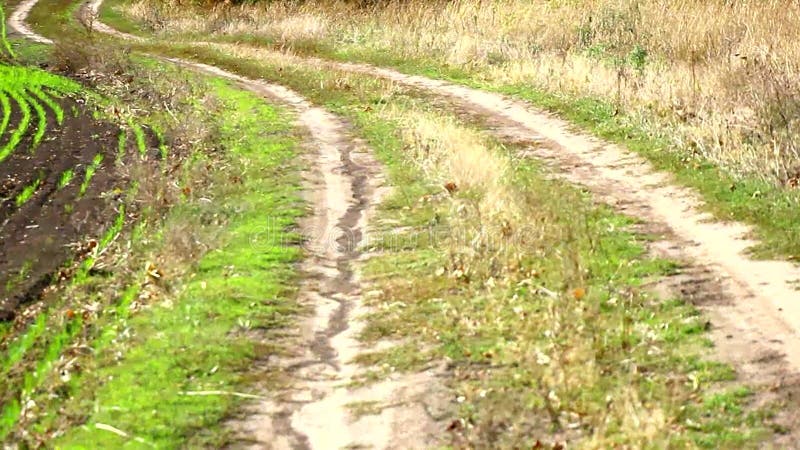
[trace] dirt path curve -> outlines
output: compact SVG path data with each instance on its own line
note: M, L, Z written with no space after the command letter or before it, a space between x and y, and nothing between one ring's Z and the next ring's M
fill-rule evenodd
M719 359L734 366L742 382L766 387L759 396L759 402L790 399L786 407L777 413L776 422L782 423L790 431L774 440L774 446L795 445L800 438L800 416L796 411L800 376L800 267L789 262L753 260L746 252L758 242L751 239L751 229L742 223L717 221L712 215L703 211L703 202L697 193L676 184L670 174L657 171L643 158L619 146L601 141L575 130L567 123L524 102L496 94L451 83L364 64L344 63L305 58L307 62L386 79L432 93L462 113L478 117L492 128L492 132L504 140L529 145L526 154L550 162L565 180L585 186L597 197L624 213L641 220L644 231L661 236L661 240L650 245L651 251L660 256L684 262L685 266L681 273L662 282L657 288L691 301L702 309L712 325L712 336Z
M360 244L365 241L369 214L377 204L383 182L380 166L365 145L351 138L346 124L331 113L313 105L296 93L282 86L242 77L213 66L174 58L161 58L166 61L237 83L242 88L287 105L297 114L299 125L309 132L308 146L311 150L306 158L313 172L306 175L306 193L313 212L302 225L302 233L308 237L306 258L302 266L304 277L297 300L312 313L301 325L294 356L275 362L289 374L293 383L289 391L280 396L251 405L245 419L230 423L239 441L236 447L281 449L300 448L320 449L349 448L404 449L427 448L441 429L429 413L429 390L433 384L433 372L394 377L365 387L351 388L362 370L352 359L364 350L357 338L364 323L358 318L367 311L363 304L356 262L361 257ZM112 29L94 19L101 0L91 0L82 13L82 20L90 18L92 29L126 39L141 39ZM23 25L26 16L37 0L27 0L14 14L18 21L13 26L21 34L38 42L52 42ZM353 408L361 404L377 405L380 411L364 416L354 414Z
M111 35L124 40L136 42L141 42L145 40L140 37L132 34L122 32L111 27L102 22L98 18L99 14L99 10L104 0L91 0L82 4L79 14L84 24L88 25L90 29L104 34ZM35 4L39 0L33 0Z
M52 40L33 32L26 24L26 20L31 10L38 2L38 0L23 0L17 7L8 18L8 24L11 30L25 37L30 40L40 43L47 44L55 44Z
M712 215L703 211L703 203L698 194L676 184L670 174L657 171L643 158L619 146L603 142L573 129L569 124L526 103L500 95L442 81L363 64L334 62L317 58L299 57L261 49L255 50L277 55L296 63L368 75L429 92L451 109L478 118L489 125L491 131L503 140L528 145L525 154L549 162L563 179L585 186L598 198L612 205L619 211L643 221L643 231L663 237L649 247L655 254L686 263L681 273L664 281L658 288L691 301L702 309L711 322L717 358L736 367L741 381L754 385L767 386L759 401L796 397L800 385L800 267L785 261L763 261L750 258L746 251L758 242L751 239L751 229L742 223L717 221ZM796 443L800 436L800 415L793 411L796 402L779 412L777 420L792 432L776 439L775 444ZM233 44L216 44L222 50Z
M752 229L740 223L716 221L712 215L703 211L703 202L695 192L675 184L671 175L656 170L643 158L619 146L603 142L573 129L568 123L523 102L500 95L442 81L363 64L342 63L305 58L305 60L342 70L370 75L428 91L447 99L464 112L480 116L492 126L494 132L503 138L534 144L527 154L554 162L568 180L586 186L627 214L641 219L660 229L668 230L675 243L670 253L684 256L711 271L712 275L726 286L724 309L736 318L737 325L784 355L793 368L800 369L800 284L800 268L791 262L754 260L746 252L758 242L749 238Z

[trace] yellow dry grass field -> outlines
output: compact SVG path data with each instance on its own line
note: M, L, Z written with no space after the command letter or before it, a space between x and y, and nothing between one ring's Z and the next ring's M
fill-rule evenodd
M490 83L528 84L554 91L598 97L614 102L640 125L665 136L691 156L705 157L736 173L760 176L793 184L800 170L800 151L797 132L800 97L797 80L800 63L800 4L784 0L753 1L623 0L568 1L468 0L451 2L405 1L381 2L374 7L326 0L299 2L260 2L254 5L226 6L200 12L189 7L174 8L171 2L144 0L127 7L127 12L162 33L187 32L208 35L247 35L268 40L288 49L323 43L338 52L382 52L404 58L445 62L451 66L479 72Z

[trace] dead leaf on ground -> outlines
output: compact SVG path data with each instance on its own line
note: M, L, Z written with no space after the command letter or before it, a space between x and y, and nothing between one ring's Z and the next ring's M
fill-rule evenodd
M163 278L163 272L158 268L151 262L147 261L145 268L147 274L151 277L156 279L160 279Z

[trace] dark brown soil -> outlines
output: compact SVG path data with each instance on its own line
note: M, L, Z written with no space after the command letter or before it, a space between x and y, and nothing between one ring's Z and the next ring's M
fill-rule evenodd
M87 253L117 216L125 183L115 164L120 128L116 125L95 121L90 112L81 111L82 106L67 100L63 105L65 116L62 126L55 126L55 120L49 120L50 127L45 138L36 149L31 149L31 136L27 136L9 157L0 163L0 321L13 320L19 307L38 298L44 288L65 275L63 269L69 261L79 259ZM87 170L96 154L103 154L103 159L83 196L78 195ZM22 205L17 205L16 196L37 179L41 181L33 196ZM59 178L70 168L75 174L66 188L58 189ZM14 116L12 125L19 119Z

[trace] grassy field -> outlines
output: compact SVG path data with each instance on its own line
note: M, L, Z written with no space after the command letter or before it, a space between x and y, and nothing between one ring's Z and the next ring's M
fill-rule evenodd
M797 68L793 41L781 38L795 28L796 5L773 2L762 6L676 0L668 2L599 1L586 5L581 3L475 2L391 2L377 8L360 8L348 3L321 1L297 3L267 2L207 10L173 7L164 2L113 0L104 8L103 17L118 27L163 37L241 42L345 61L364 61L512 95L561 115L598 136L640 152L660 168L674 172L681 183L699 190L716 216L754 224L764 245L754 250L763 257L800 258L800 237L796 226L800 194L796 189L800 164L793 111L799 98L791 79ZM780 24L776 33L771 32L774 23Z
M448 363L444 380L458 410L447 430L453 447L539 448L567 443L582 448L756 448L778 431L770 405L756 404L757 392L737 381L733 368L713 361L706 320L681 298L659 298L649 288L679 267L646 253L651 236L641 231L635 218L622 216L563 182L512 146L493 140L480 124L451 113L424 94L386 81L285 58L255 46L194 45L173 40L133 46L138 50L213 64L248 77L281 83L345 119L384 163L393 191L380 206L366 250L374 254L364 265L366 301L373 309L361 338L367 347L389 338L397 345L361 355L365 384L440 361ZM299 136L292 130L291 115L221 82L191 76L153 59L117 60L98 36L86 34L71 21L77 1L43 1L33 12L40 30L93 42L84 52L63 45L53 52L57 68L80 63L110 74L119 69L133 86L100 77L90 81L120 125L112 152L130 153L125 173L137 181L127 204L144 204L133 218L124 208L62 295L69 300L49 315L38 315L8 350L2 374L14 374L15 401L3 404L0 431L7 440L62 448L143 446L219 448L231 442L223 423L247 395L281 387L281 374L252 372L252 363L285 350L279 332L294 320L295 263L301 256L293 226L303 212L299 196ZM484 3L393 3L369 11L338 3L262 4L215 8L198 20L198 10L165 2L111 1L101 17L124 31L234 40L340 59L370 61L514 95L556 111L608 139L625 143L702 191L719 214L759 223L766 240L765 253L797 256L796 195L784 185L793 156L781 154L773 174L764 167L766 144L753 139L751 160L712 150L690 131L703 117L675 121L676 110L641 109L639 91L657 87L672 70L658 55L687 56L676 48L658 47L641 33L640 40L625 41L628 19L635 31L656 27L643 13L602 0L580 9L577 3ZM64 170L57 183L76 187L97 175ZM148 137L164 138L158 163L147 167ZM596 63L602 69L572 77L579 61ZM616 74L614 91L603 91L601 78ZM694 63L714 65L714 52ZM651 93L648 102L674 100ZM140 89L149 93L144 100L131 96ZM690 140L699 150L688 154Z
M124 57L84 41L79 49L63 43L52 54L53 65L93 64L96 74L91 79L63 77L25 66L32 54L39 63L44 53L19 40L0 66L0 143L6 155L1 172L28 178L2 207L35 223L40 210L66 219L90 212L98 233L83 231L67 244L70 254L52 274L43 275L44 288L18 306L13 321L0 322L0 442L34 447L45 441L60 448L84 448L88 442L108 448L132 445L167 447L182 445L219 446L228 439L221 422L242 399L235 392L251 388L251 364L285 349L277 334L294 318L294 264L300 256L299 237L292 230L304 210L299 195L298 135L294 132L293 116L223 82L205 79L149 59ZM2 293L13 296L34 274L36 261L20 260ZM20 161L52 161L38 172ZM264 389L279 379L262 373L258 385ZM59 162L58 153L74 155L78 162ZM52 17L71 18L54 8ZM73 27L70 37L80 39L80 30ZM40 25L57 29L57 21ZM71 151L88 143L84 152ZM51 232L43 225L40 234Z
M672 262L649 258L644 250L647 237L630 230L636 219L622 217L594 203L578 190L550 180L534 162L515 158L513 148L504 147L452 116L437 112L438 107L419 94L384 81L332 70L293 65L281 57L251 50L175 45L158 47L162 53L204 61L250 77L277 80L350 120L387 166L396 193L383 204L381 215L374 224L378 235L369 246L381 256L371 259L366 269L371 289L381 292L363 338L368 345L384 337L407 343L379 353L362 355L367 383L396 370L413 370L445 357L455 368L448 383L462 406L453 443L480 446L482 442L501 442L511 448L566 440L600 448L615 445L642 446L649 442L676 447L707 447L751 445L770 433L770 411L750 406L751 390L735 383L732 368L710 361L702 316L679 299L662 299L648 294L644 285L676 269Z
M117 447L135 438L158 447L222 445L225 441L218 423L240 399L230 394L240 389L252 360L262 359L280 350L278 342L267 340L268 332L285 326L295 308L292 303L293 264L301 251L290 244L299 240L288 231L302 211L298 197L292 193L298 186L292 158L296 155L296 142L286 115L261 101L216 81L210 88L221 103L221 141L228 151L225 161L214 162L231 166L215 176L221 186L211 193L220 200L209 206L190 202L175 209L168 218L164 230L192 223L197 216L217 217L205 233L213 232L213 249L191 265L175 295L134 317L121 317L110 322L96 345L95 369L69 384L74 391L63 409L85 423L55 440L56 447L74 448L89 442L108 448ZM44 417L43 423L54 427L63 417ZM235 172L242 180L232 186L222 187ZM127 437L107 430L105 424L125 431ZM250 333L258 329L263 340L255 343ZM125 330L125 338L114 332ZM119 353L126 355L116 362Z

